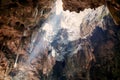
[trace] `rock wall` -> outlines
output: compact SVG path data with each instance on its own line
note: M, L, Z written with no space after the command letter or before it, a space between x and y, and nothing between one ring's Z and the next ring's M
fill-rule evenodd
M5 80L9 80L12 79L8 76L10 75L14 76L13 75L18 71L14 70L13 69L14 73L11 73L14 66L15 68L16 64L14 63L18 63L17 59L16 59L18 55L19 57L18 58L19 61L21 57L20 56L27 55L28 51L28 45L31 41L31 35L39 28L41 23L43 23L48 16L49 15L48 12L50 12L52 5L53 7L54 0L35 0L0 0L0 56L1 54L0 63L0 71L1 75L0 76L0 80L7 79ZM15 62L16 60L17 62ZM26 60L26 57L25 58Z
M37 33L43 24L47 20L50 15L52 15L50 12L54 5L55 0L0 0L0 71L1 75L0 76L0 80L6 79L7 80L13 80L11 79L20 80L55 80L91 80L89 79L96 80L108 80L110 79L115 80L119 80L120 78L118 74L120 73L120 68L119 70L120 65L119 60L120 46L119 48L120 41L119 36L120 38L120 32L119 25L117 25L113 22L119 23L119 21L118 17L114 19L112 19L110 15L105 13L104 14L105 9L103 8L103 14L99 16L96 14L88 14L82 21L80 26L79 24L80 30L80 35L77 40L69 41L66 45L67 38L66 40L66 35L68 36L67 30L66 29L62 29L58 31L57 38L54 39L52 43L53 48L48 48L43 51L44 52L42 56L37 54L36 58L26 64L26 60L27 61L29 62L28 56L30 55L29 48L30 43L32 43L32 37L37 34ZM63 0L63 6L64 10L76 11L77 12L82 11L87 8L92 8L94 9L99 6L105 4L105 1L103 0ZM110 10L111 10L111 6L114 7L119 13L119 5L114 2L114 0L111 2L113 3L106 3L111 5L112 6L107 5L109 9ZM62 60L60 56L57 61L55 57L55 54L51 50L58 52L62 54L64 53L64 57ZM60 20L59 19L55 21L57 26ZM36 39L37 41L39 45L40 43L38 42L41 37L40 37ZM64 22L69 20L73 20L69 18L62 22ZM65 26L65 28L69 29L69 26ZM62 17L60 15L56 17L58 18ZM63 52L67 51L67 55ZM71 30L74 30L74 28L71 27ZM115 10L113 8L111 12ZM65 13L71 13L69 11ZM111 13L112 16L115 13ZM74 49L76 51L70 51ZM76 36L72 35L74 36L76 40ZM85 38L83 37L87 35ZM18 59L17 61L17 57L18 55ZM78 13L73 12L76 14ZM46 28L43 29L46 30ZM62 51L61 49L62 46Z
M67 10L79 12L82 11L87 8L94 8L94 9L104 4L105 4L105 0L63 0L63 6L64 10Z
M91 8L95 9L100 6L102 5L106 5L108 8L112 17L113 18L115 23L118 25L120 25L120 15L119 17L120 9L120 1L118 0L63 0L63 6L64 10L68 10L77 12L80 13L78 12L85 10L83 9Z

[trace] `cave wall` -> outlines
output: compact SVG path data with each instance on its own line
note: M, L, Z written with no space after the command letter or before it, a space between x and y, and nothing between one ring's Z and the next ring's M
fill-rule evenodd
M15 64L16 56L18 55L20 56L27 55L28 51L27 49L28 47L28 43L32 42L31 41L31 36L40 26L45 20L48 16L49 11L50 12L52 5L53 7L54 0L20 0L0 0L0 58L0 71L1 75L0 76L0 80L3 80L5 78L8 80L10 80L11 79L9 75L15 75L15 73L11 73L13 68ZM14 69L13 72L16 72ZM5 74L6 76L6 77L4 76Z
M107 80L110 78L114 80L119 80L119 62L119 48L120 50L119 43L120 45L119 32L120 34L119 26L116 26L109 14L108 17L107 15L104 19L105 23L104 24L107 29L106 31L102 30L101 28L97 28L93 34L89 39L84 40L80 41L83 43L83 50L81 50L75 55L71 57L66 57L65 61L61 62L56 62L55 66L54 66L50 66L50 70L53 67L53 74L52 71L48 75L48 76L44 75L42 71L39 71L40 75L42 75L42 79L50 80L50 78L54 80L62 80L77 80L81 79L82 80L87 79L91 77L92 80L103 80L103 78ZM22 56L27 53L27 44L31 41L30 39L31 35L35 32L46 19L49 15L50 14L48 14L51 9L52 4L54 0L26 0L0 0L0 47L1 63L0 65L1 75L4 75L6 72L8 76L7 78L10 78L9 75L15 75L17 71L13 70L11 74L10 71L13 67L15 60L17 54L21 54L19 55ZM77 12L82 11L86 8L94 8L94 9L99 6L104 4L106 2L103 0L75 0L63 0L63 4L64 10L76 11ZM47 60L45 55L45 58L41 61L43 61L44 66L49 68L49 60ZM91 53L95 55L95 58L91 55L80 55L83 54L88 54ZM11 66L10 70L5 71L8 66ZM91 58L93 62L89 62ZM53 58L53 64L55 63ZM0 77L2 79L1 80L5 77ZM89 75L89 71L90 73L92 75ZM60 71L56 70L60 69ZM38 73L37 76L39 76ZM53 76L52 78L50 77Z

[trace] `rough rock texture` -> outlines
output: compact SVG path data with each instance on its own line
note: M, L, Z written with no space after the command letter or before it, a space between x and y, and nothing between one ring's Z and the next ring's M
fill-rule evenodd
M87 8L94 8L94 9L99 6L103 5L105 2L105 0L63 0L63 6L64 10L67 10L79 12L82 11Z
M11 73L13 68L13 67L17 66L14 64L17 56L20 56L18 57L25 55L27 56L29 54L25 54L27 53L28 43L30 43L31 40L30 39L32 33L36 31L36 29L38 29L40 24L44 22L45 20L45 18L47 18L49 14L48 13L51 9L52 6L54 2L54 0L35 0L0 0L0 71L1 75L0 76L0 80L5 80L3 79L9 80L11 79L7 79L9 74L14 75L18 71L14 71L14 74ZM24 57L25 60L28 57ZM39 21L39 24L38 23Z
M114 21L117 25L120 25L120 1L118 0L114 0L110 2L110 1L107 2L107 6Z
M73 43L81 43L82 49L78 50L77 53L70 57L71 56L66 55L66 57L64 61L57 61L54 67L53 68L53 74L52 79L55 80L91 80L108 80L110 79L117 80L115 79L119 80L120 78L118 75L120 70L118 69L119 65L115 65L120 63L116 61L120 59L118 58L119 54L119 51L117 45L119 45L119 39L117 39L119 30L120 30L118 26L116 26L114 22L110 16L111 15L107 15L105 16L104 16L102 25L104 25L101 29L100 25L101 26L100 24L91 25L96 27L92 33L93 34L85 39L82 39L77 41L73 41ZM48 78L44 78L47 80L51 79L50 78L48 75ZM85 21L85 26L87 23L87 21ZM117 46L117 49L116 48ZM116 52L117 51L117 54Z
M75 55L71 56L65 55L65 59L62 61L55 61L55 58L51 56L48 57L50 51L46 49L44 53L45 53L42 57L38 55L36 59L34 59L29 63L31 64L22 63L27 60L29 53L27 49L29 49L28 46L31 41L32 34L36 33L48 16L51 9L52 2L55 2L52 0L0 0L0 80L12 80L11 77L15 80L69 80L91 80L104 80L119 80L120 78L119 73L120 75L120 68L119 70L120 64L120 31L119 27L115 25L112 18L108 15L104 16L103 23L99 25L103 26L102 28L98 26L97 22L95 23L90 24L85 20L82 24L81 29L82 33L81 36L88 34L88 31L92 33L93 34L85 39L79 39L70 43L67 47L81 43L82 49L78 50ZM63 5L65 10L67 9L78 12L85 9L90 7L93 8L98 7L98 6L103 4L105 2L101 0L100 0L94 1L96 0L87 1L89 0L63 0ZM14 64L17 56L19 56L19 62L17 62L17 68ZM59 47L64 46L67 50L66 46L67 45L62 45L61 46L59 42L57 42L58 47L59 51L60 51ZM91 25L96 28L93 32L89 30L91 26ZM119 20L115 18L116 23L119 23ZM115 14L112 11L111 12L111 14ZM120 5L117 5L117 10L119 6ZM61 36L57 36L60 38L61 40ZM109 4L108 7L109 9Z
M94 9L102 5L107 5L108 8L110 12L112 17L113 17L114 21L117 25L120 25L120 1L118 0L63 0L63 6L64 10L68 10L78 12L78 14L81 10L82 11L87 8L94 8Z

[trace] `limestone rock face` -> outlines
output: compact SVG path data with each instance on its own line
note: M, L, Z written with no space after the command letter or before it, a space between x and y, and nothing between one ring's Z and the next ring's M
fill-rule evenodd
M120 1L118 0L63 0L63 6L64 10L68 10L73 11L80 13L78 12L82 11L87 8L94 8L94 9L102 5L106 5L108 8L110 12L112 17L113 17L114 21L117 25L120 25L120 15L119 17L120 11Z
M119 15L119 1L115 0L105 2L104 0L62 0L63 2L62 4L61 0L50 0L0 0L0 74L0 80L91 80L111 80L109 79L115 80L119 80L120 76L118 75L120 71L119 69L120 65L119 66L120 40ZM100 6L104 4L108 6Z
M1 75L0 76L0 80L4 80L4 79L8 80L12 79L9 76L9 74L13 75L18 71L14 70L12 71L15 73L11 73L13 68L15 65L16 56L18 55L20 60L20 56L26 55L27 57L27 53L28 43L30 43L31 39L30 41L31 34L36 31L39 27L38 25L44 22L46 17L48 17L48 13L49 13L53 5L54 1L54 0L20 0L0 0L0 58L0 71ZM25 58L26 60L26 57Z
M79 12L82 11L87 8L94 8L95 10L95 8L104 4L105 4L105 1L103 0L63 0L63 6L64 10L67 10Z

